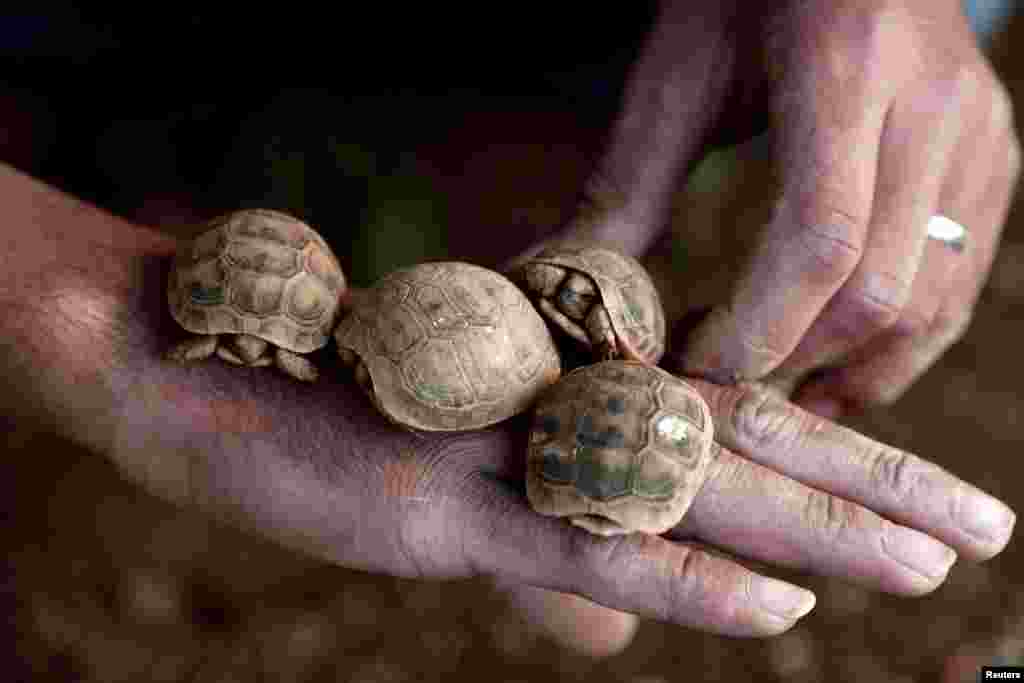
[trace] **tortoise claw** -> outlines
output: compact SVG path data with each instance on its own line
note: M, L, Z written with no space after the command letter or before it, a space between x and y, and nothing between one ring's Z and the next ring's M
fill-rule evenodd
M217 347L216 351L216 355L223 360L232 364L244 366L249 364L227 347L222 345Z

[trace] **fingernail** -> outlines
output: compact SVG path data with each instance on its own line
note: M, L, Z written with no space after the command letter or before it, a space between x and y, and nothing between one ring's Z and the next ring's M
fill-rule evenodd
M992 543L1005 543L1008 539L1015 521L1016 516L1005 504L993 497L981 491L973 491L965 496L961 510L961 526L966 533Z
M759 577L755 579L754 593L761 607L773 615L787 620L794 621L804 616L813 609L817 599L813 593L805 589L778 580L765 577Z
M941 579L946 575L956 558L956 554L951 548L923 533L910 528L892 524L883 539L883 548L890 557L911 570L932 579Z

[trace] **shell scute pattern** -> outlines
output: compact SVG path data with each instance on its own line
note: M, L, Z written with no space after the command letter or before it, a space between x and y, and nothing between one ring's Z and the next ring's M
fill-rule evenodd
M296 250L282 249L280 245L263 241L246 239L246 240L232 240L224 252L225 261L232 267L254 271L260 274L271 274L283 279L291 278L299 272L303 266L302 258L303 253Z
M381 310L386 310L392 307L396 307L406 302L409 297L412 290L411 285L397 278L388 278L378 283L368 292L371 299L371 305Z
M660 369L629 361L608 361L574 370L541 397L531 431L528 459L527 490L532 507L545 515L568 517L574 523L604 535L634 531L662 533L675 525L685 512L703 480L713 436L708 407L692 387ZM599 515L604 521L594 522L592 515Z
M434 333L443 333L448 330L458 330L471 324L469 320L470 316L457 308L445 295L440 287L432 284L423 284L416 293L415 300L420 312L429 323Z
M698 430L704 430L707 415L702 399L694 394L693 390L675 383L663 382L658 386L657 391L660 406L670 405L695 425Z
M234 234L240 237L251 237L273 242L297 250L302 249L310 240L323 241L318 235L311 234L304 225L285 215L275 211L263 209L253 209L246 212L236 220L230 222Z
M404 354L427 339L427 333L414 308L404 303L392 307L390 315L377 317L373 322L373 338L378 354L386 357L394 363L400 363Z
M493 283L474 282L470 283L453 282L450 288L452 299L461 310L478 324L487 325L496 325L500 323L503 309L514 308L520 303L516 299L504 296L506 288Z
M459 371L481 402L496 404L502 400L508 385L508 378L502 368L496 368L492 362L493 354L489 350L502 343L502 337L496 328L488 326L475 326L466 329L465 333L470 340L456 356ZM522 384L528 384L536 370L536 364L529 364L535 357L515 353L513 361L516 374Z
M560 364L554 343L542 319L512 283L481 267L457 262L424 263L391 273L376 283L339 327L335 335L340 348L351 350L364 362L371 378L377 406L394 421L414 428L428 430L471 429L492 424L527 409L538 393L560 375Z
M407 389L415 394L425 403L442 408L456 409L470 405L477 399L467 379L458 350L452 340L440 338L430 338L411 353L402 365L403 374Z
M255 335L290 351L307 353L325 345L334 325L341 295L346 285L340 266L327 245L317 233L303 223L277 211L249 210L229 214L208 223L206 231L178 248L168 287L168 300L174 318L189 331L198 334L246 333Z
M245 270L235 271L230 279L230 304L244 316L268 316L283 309L284 289L285 281L277 277L269 277L261 273Z

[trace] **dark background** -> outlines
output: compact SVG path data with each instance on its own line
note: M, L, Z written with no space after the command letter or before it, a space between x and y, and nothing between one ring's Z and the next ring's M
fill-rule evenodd
M286 11L217 16L143 7L134 12L0 16L0 52L6 80L0 88L0 159L118 214L181 235L191 235L203 219L240 206L273 206L304 217L326 236L356 284L365 284L396 266L445 255L492 265L566 218L615 112L625 72L651 19L653 2L608 11L522 5L454 10L339 7L334 16ZM37 681L382 681L443 680L632 682L694 680L972 681L981 663L1024 663L1024 556L1014 541L998 560L982 566L958 565L935 595L913 600L872 594L838 581L789 575L818 592L818 608L788 635L765 641L737 641L645 621L633 646L609 662L594 662L561 650L528 627L483 582L423 583L387 578L324 565L164 503L123 482L101 454L80 451L26 424L6 423L3 465L12 628L17 632L15 662ZM917 452L1024 510L1019 484L1024 371L1017 348L1024 332L1024 220L1018 206L1011 217L1000 255L969 334L897 405L848 422L875 438ZM754 148L741 148L709 157L676 196L671 236L646 259L673 316L720 299L772 196L773 177ZM1024 91L1024 26L1019 19L992 46L993 59L1018 102Z

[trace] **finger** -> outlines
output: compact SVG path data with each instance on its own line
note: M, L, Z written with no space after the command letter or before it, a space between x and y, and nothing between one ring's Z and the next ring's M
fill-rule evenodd
M782 197L752 259L724 306L718 306L698 329L674 365L684 373L729 381L760 378L778 366L789 354L823 308L856 267L861 257L870 216L883 120L898 74L874 74L871 69L857 66L848 51L838 51L826 57L809 61L805 68L793 70L796 79L783 86L775 119L783 177Z
M898 524L919 530L952 547L959 554L971 560L985 560L1000 552L1009 541L1016 515L1003 503L934 464L915 455L875 441L852 430L823 420L779 397L774 391L752 382L729 388L696 380L694 384L708 402L714 419L716 440L746 458L801 483L858 504Z
M561 519L541 516L528 507L524 496L495 485L490 505L473 518L465 530L465 551L476 573L497 577L501 583L515 582L579 595L608 608L729 636L768 636L783 632L814 607L814 594L793 585L755 573L737 563L706 551L646 534L632 534L607 538L596 536Z
M662 233L664 216L680 171L694 158L717 118L726 94L732 58L728 41L713 39L725 31L726 10L715 3L697 10L688 2L663 3L662 11L627 81L623 105L598 168L587 183L579 215L550 238L520 254L501 268L507 273L552 242L568 239L589 239L611 244L636 258L645 252Z
M822 401L841 402L847 411L862 410L867 404L889 404L895 401L955 343L962 338L968 327L995 254L999 233L1010 203L1011 187L1005 183L989 195L989 202L995 211L975 212L975 224L983 227L971 231L969 239L976 242L987 235L988 239L965 250L973 252L972 256L948 277L949 295L931 311L927 310L906 323L905 333L896 330L872 343L864 349L866 357L827 375L799 392L801 404ZM937 243L933 249L948 249Z
M897 99L888 113L883 131L871 218L861 260L807 331L789 357L765 379L770 382L804 377L811 369L838 362L898 321L912 299L912 292L924 256L929 218L936 212L943 181L961 128L959 98L970 96L952 82L939 87L933 85L923 92L911 92ZM955 265L957 254L950 252L928 262L934 270ZM930 292L930 296L941 297L947 289L947 281L930 278L937 289Z
M505 592L511 603L531 622L564 647L575 650L594 658L603 658L620 653L631 643L639 626L639 620L636 615L606 608L576 595L547 590L520 583L495 581L495 587Z
M963 137L957 155L960 162L952 167L938 211L963 223L969 230L965 248L959 252L936 240L928 240L925 256L926 267L915 282L910 302L898 322L855 355L847 367L810 384L800 392L800 403L833 399L854 408L870 403L890 403L898 398L964 333L992 265L1020 171L1020 149L1007 113L988 117L999 121L989 143L980 142L976 134ZM1008 105L996 105L996 111L1008 111Z
M920 595L932 591L943 582L956 556L951 548L922 532L890 522L871 510L822 490L812 488L719 447L701 490L681 523L669 536L674 538L692 536L756 560L851 580L877 590L906 595Z

